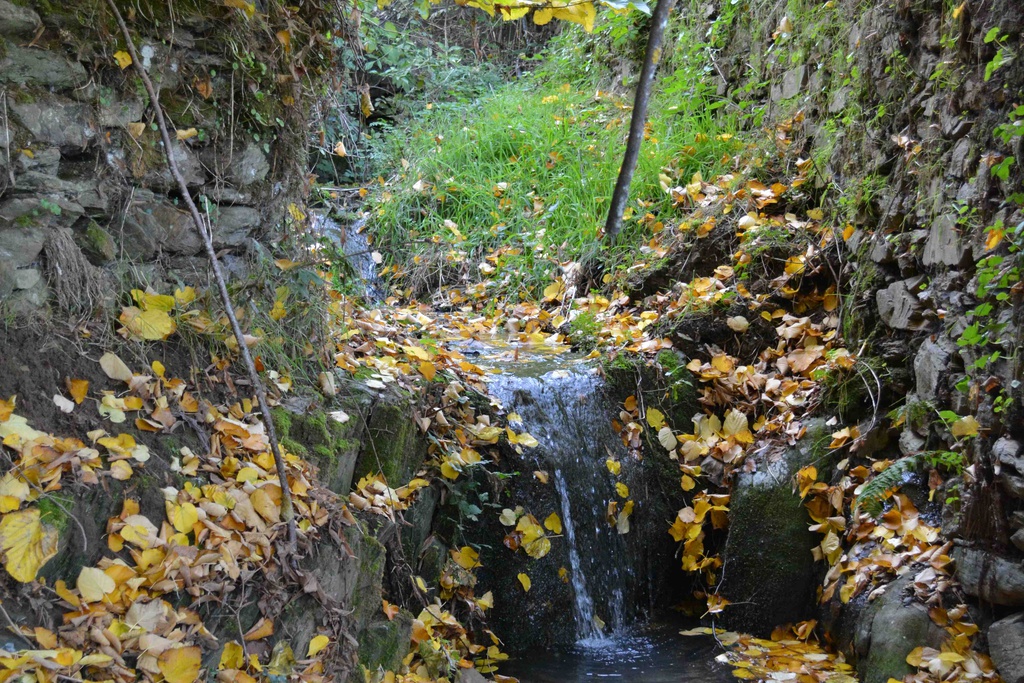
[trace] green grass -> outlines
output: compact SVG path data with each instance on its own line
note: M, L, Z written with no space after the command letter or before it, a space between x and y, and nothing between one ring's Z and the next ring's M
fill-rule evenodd
M385 163L381 175L396 174L370 203L371 225L378 249L392 260L398 288L411 287L422 295L466 275L471 281L480 278L479 263L499 247L508 247L489 276L501 294L526 298L536 296L557 272L557 262L598 257L606 270L637 259L637 246L651 238L650 228L638 220L648 211L669 226L680 216L658 182L660 173L671 177L673 186L686 184L697 171L707 178L723 170L722 160L739 147L704 108L688 106L684 95L658 96L650 109L649 129L631 191L632 219L627 221L615 249L598 249L598 238L622 158L628 128L631 92L624 98L598 92L593 85L524 77L471 104L437 102L401 127L384 132L378 141ZM446 225L446 220L456 224L459 234Z

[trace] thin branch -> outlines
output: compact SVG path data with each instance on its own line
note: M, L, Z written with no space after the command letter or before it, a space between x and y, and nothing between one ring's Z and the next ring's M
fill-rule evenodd
M160 132L169 169L176 182L196 228L202 239L208 257L210 261L221 299L262 413L276 466L282 492L281 517L287 524L287 548L289 552L294 551L296 540L296 527L294 511L284 461L282 457L264 387L255 366L233 308L221 267L214 248L211 234L203 220L173 157L173 148L162 108L155 89L139 58L129 30L114 1L106 0L113 13L124 37L134 67L142 80L150 100Z

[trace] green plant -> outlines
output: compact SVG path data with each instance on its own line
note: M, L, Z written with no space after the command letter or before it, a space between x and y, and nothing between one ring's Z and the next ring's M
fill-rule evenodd
M1015 55L1012 50L1008 47L1007 43L1009 36L1001 33L999 27L993 27L986 34L983 39L984 44L996 43L997 51L990 61L986 64L984 76L984 81L989 81L994 73L1003 66L1013 61Z

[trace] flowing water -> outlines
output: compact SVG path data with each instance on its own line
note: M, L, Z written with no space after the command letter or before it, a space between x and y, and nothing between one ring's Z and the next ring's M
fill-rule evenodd
M354 275L358 278L363 295L372 302L381 301L384 297L384 284L377 272L375 253L364 230L365 218L343 226L328 216L318 213L313 213L313 230L328 238L343 251Z
M537 468L549 471L558 494L574 602L573 612L564 616L573 621L577 641L571 647L535 652L514 659L501 672L518 677L524 683L559 683L613 679L651 683L728 681L732 679L714 660L714 642L678 635L684 624L648 624L650 601L646 574L638 569L637 551L630 551L624 539L606 520L606 502L616 498L614 482L605 465L608 456L623 457L621 441L610 422L616 407L594 365L568 356L515 354L512 361L497 348L489 359L486 353L477 362L496 373L489 389L509 414L516 413L522 424L512 421L513 428L531 433L540 444L528 454Z

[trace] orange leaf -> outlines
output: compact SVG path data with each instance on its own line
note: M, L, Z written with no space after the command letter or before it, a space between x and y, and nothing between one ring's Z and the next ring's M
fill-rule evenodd
M274 631L274 625L272 621L264 617L244 635L244 640L248 642L259 640L273 635Z

